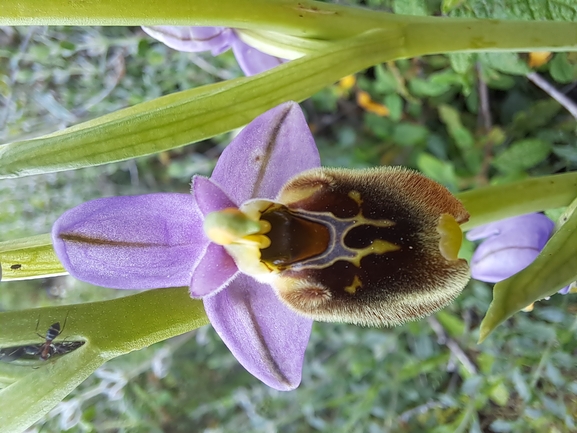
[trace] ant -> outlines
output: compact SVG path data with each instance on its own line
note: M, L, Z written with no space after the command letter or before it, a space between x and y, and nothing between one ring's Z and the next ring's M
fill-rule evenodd
M48 329L45 337L38 333L39 319L37 320L36 333L40 338L45 339L45 341L37 350L36 355L39 355L40 359L45 361L49 359L57 350L56 346L53 344L53 340L59 336L64 330L68 316L68 314L65 319L64 324L61 330L59 321L51 325Z
M45 341L40 344L36 344L24 346L9 347L0 349L0 361L9 362L20 359L28 360L37 359L45 361L55 355L63 355L72 352L84 344L84 341L71 341L53 342L57 337L62 334L66 325L68 315L67 315L61 330L60 326L60 322L56 322L49 327L44 337L37 332L38 330L40 318L38 319L36 329L36 334Z

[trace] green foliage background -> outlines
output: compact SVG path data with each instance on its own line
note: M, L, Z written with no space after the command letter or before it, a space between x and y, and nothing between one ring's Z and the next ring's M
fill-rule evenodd
M302 386L289 394L271 390L244 371L209 326L110 362L100 369L43 420L42 431L155 432L169 431L338 432L512 432L575 431L577 420L577 329L575 297L558 295L538 304L533 312L517 314L481 345L476 345L479 324L491 301L491 287L473 280L458 301L432 318L393 329L365 329L347 325L316 323L307 353ZM302 103L325 165L359 167L393 163L414 167L455 191L542 175L577 170L576 121L560 105L528 81L527 55L497 53L437 55L382 64L357 75L357 87L347 92L334 85ZM179 53L151 40L139 28L0 27L0 92L6 103L0 109L0 141L9 142L34 137L166 94L241 75L231 52L217 57ZM47 232L60 212L95 197L165 191L187 192L192 173L208 175L231 134L227 134L155 156L81 170L0 181L0 222L2 241ZM368 1L362 4L400 13L532 19L542 6L543 18L577 20L572 2L518 2L444 1ZM4 283L0 286L0 310L8 310L108 299L131 293L91 287L66 276L39 281ZM577 55L559 53L537 71L571 97L577 77ZM387 118L368 113L356 104L353 92L360 88L391 110ZM470 244L463 250L469 256L474 248Z

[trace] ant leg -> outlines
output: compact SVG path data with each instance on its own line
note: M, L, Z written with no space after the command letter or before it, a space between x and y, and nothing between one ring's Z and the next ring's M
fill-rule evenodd
M69 311L68 311L63 325L62 328L58 334L58 335L62 334L65 328L68 316L69 316Z
M40 318L40 313L37 320L37 323L35 331L36 335L38 335L40 338L44 340L45 338L45 337L41 335L37 332L38 330Z

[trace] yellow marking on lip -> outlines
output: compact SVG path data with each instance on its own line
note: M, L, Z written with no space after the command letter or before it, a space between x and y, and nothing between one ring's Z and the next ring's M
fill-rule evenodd
M348 198L349 197L353 200L360 206L362 205L363 201L359 192L355 190L351 190L348 194Z
M352 295L356 293L358 289L362 288L362 284L358 276L356 274L351 285L345 287L344 290L348 293Z
M346 258L343 260L348 260L352 263L357 267L360 267L360 261L365 257L371 254L378 254L380 255L385 253L390 252L396 251L401 249L401 247L385 240L377 239L372 244L365 248L361 249L356 249L352 250L356 255L352 258Z

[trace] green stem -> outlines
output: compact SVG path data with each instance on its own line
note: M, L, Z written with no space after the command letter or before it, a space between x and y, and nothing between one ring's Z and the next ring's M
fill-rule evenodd
M81 1L59 0L3 0L0 25L190 25L219 26L281 32L297 36L315 39L334 40L354 36L371 29L383 29L390 30L394 27L403 27L406 38L406 57L442 52L511 50L515 51L546 50L556 51L577 49L577 29L574 23L568 22L484 20L396 15L383 12L304 0L197 0L185 2L178 0L164 0L160 9L156 1L146 0L133 0L126 2L107 0L85 0Z
M88 347L84 346L79 349L67 355L65 362L54 362L49 365L44 365L38 369L24 368L28 370L28 374L6 388L0 390L0 403L2 407L0 414L0 433L16 433L26 430L43 416L107 360L96 351L92 350Z
M488 186L456 194L470 214L470 220L461 226L465 231L490 222L519 215L567 206L577 197L577 172L562 174L532 178L504 185Z
M161 8L155 0L132 0L128 2L121 2L110 0L86 0L82 1L56 0L3 0L0 25L96 25L119 26L156 25L220 26L282 32L297 36L321 39L340 39L357 35L369 29L384 26L388 28L401 20L399 16L363 9L305 0L197 0L184 2L180 0L164 0Z
M5 347L38 343L38 337L35 332L37 321L42 329L47 328L53 323L66 321L66 336L72 340L85 340L93 347L98 348L101 354L109 358L143 348L152 344L197 328L208 323L201 301L191 299L186 288L168 288L146 291L135 295L113 300L31 310L6 312L0 313L0 346Z
M51 235L49 234L44 234L15 240L0 242L0 261L2 281L11 280L18 280L49 277L53 276L64 275L67 273L60 263L53 249Z
M538 49L544 51L573 51L577 49L577 25L572 22L538 21L518 21L459 19L450 18L431 18L430 20L410 23L405 27L407 58L429 54L456 52L493 51L533 51Z

